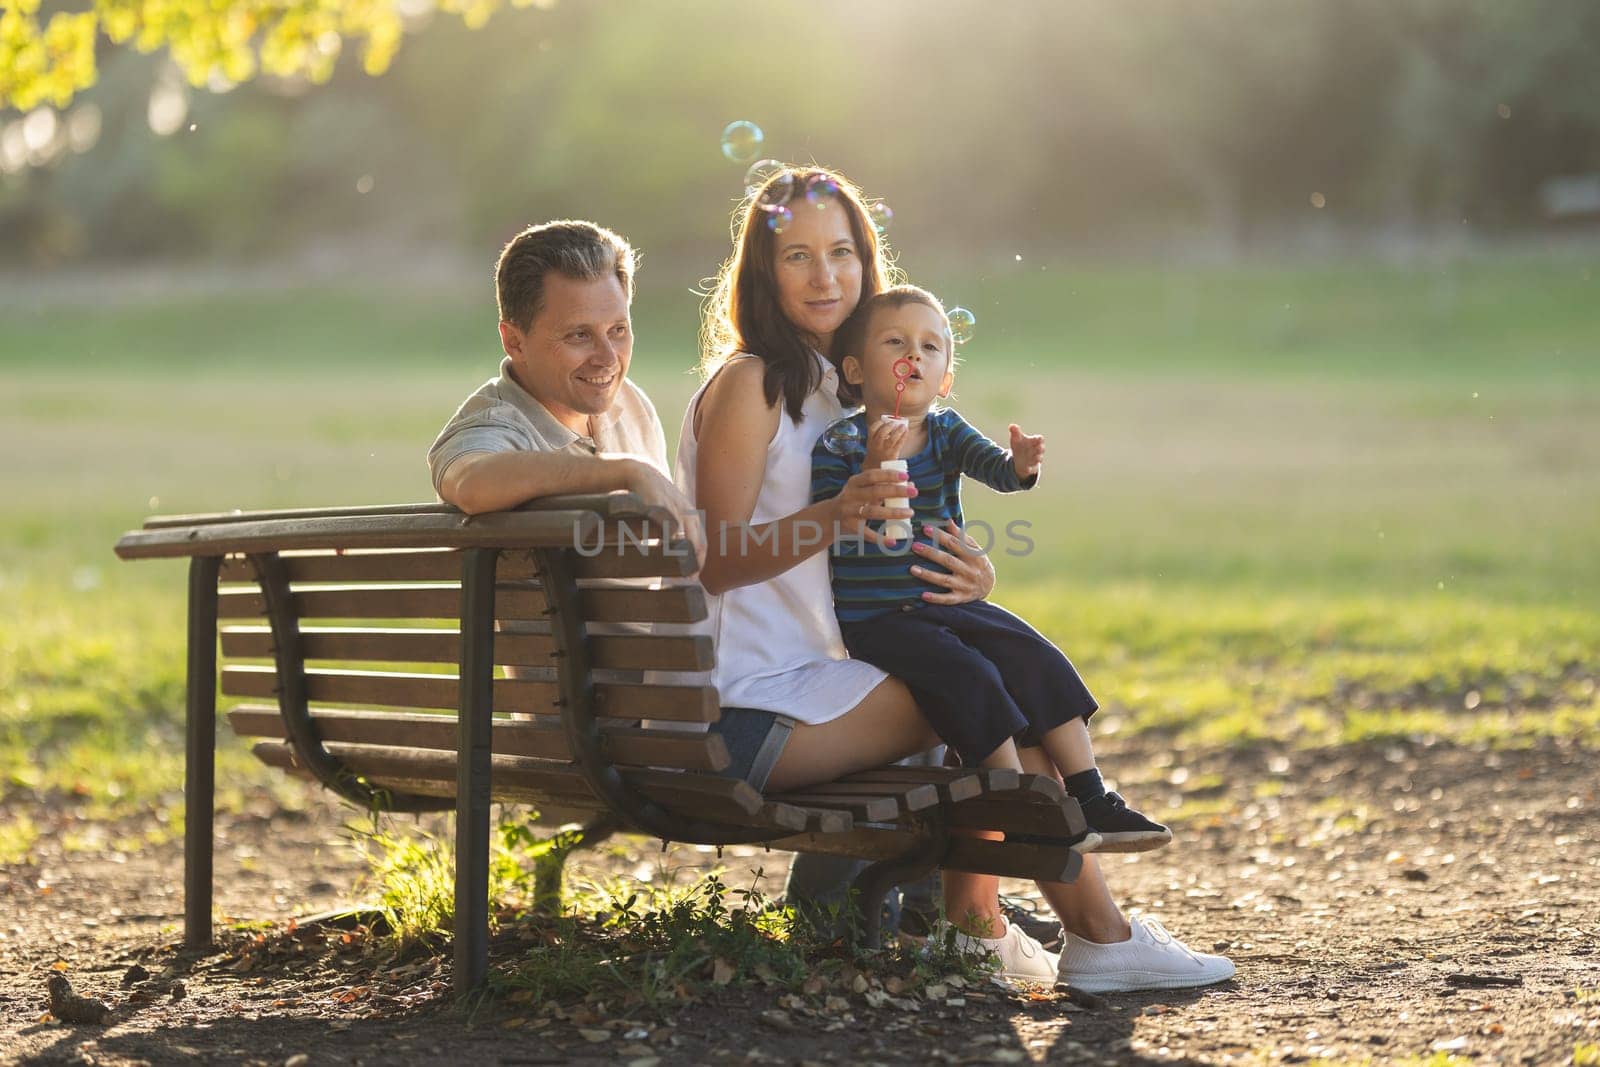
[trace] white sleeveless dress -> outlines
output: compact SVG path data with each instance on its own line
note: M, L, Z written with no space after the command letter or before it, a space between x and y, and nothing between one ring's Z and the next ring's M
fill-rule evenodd
M713 676L723 706L761 709L776 712L810 725L827 722L849 711L888 676L880 668L847 657L833 608L827 553L825 549L774 578L708 598L709 618L703 631L713 635L717 656ZM811 455L814 444L828 426L844 413L836 395L837 372L822 356L816 355L823 371L822 382L805 400L798 425L783 411L776 432L767 447L764 476L750 524L760 525L792 514L810 505ZM702 385L688 404L675 460L677 482L691 501L695 501L698 442L694 433L695 412L706 387ZM751 552L770 551L770 546L750 544ZM738 535L730 533L730 549L738 545ZM715 544L716 533L708 531L708 540Z

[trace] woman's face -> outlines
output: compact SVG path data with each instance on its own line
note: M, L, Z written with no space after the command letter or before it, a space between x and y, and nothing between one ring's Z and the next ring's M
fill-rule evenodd
M853 236L846 208L836 201L829 201L820 209L797 197L793 208L794 219L776 238L774 271L781 310L793 326L806 335L819 350L826 351L836 330L856 307L861 297L862 268L861 255Z

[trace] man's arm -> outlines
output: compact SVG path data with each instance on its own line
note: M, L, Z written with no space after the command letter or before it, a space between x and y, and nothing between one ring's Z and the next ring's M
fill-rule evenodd
M445 469L439 487L440 498L470 515L510 509L528 500L546 496L569 495L626 490L637 494L646 507L665 508L671 515L678 532L692 543L698 564L703 561L705 549L702 528L689 501L676 486L650 464L626 455L592 455L521 450L509 452L473 452L460 456Z
M440 498L469 514L506 510L531 499L545 496L603 492L622 489L632 490L647 481L638 469L648 466L628 456L601 456L523 450L506 452L472 452L455 459L443 473L439 490Z

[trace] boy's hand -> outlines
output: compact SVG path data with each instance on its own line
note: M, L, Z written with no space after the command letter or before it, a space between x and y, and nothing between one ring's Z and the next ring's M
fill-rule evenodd
M1037 474L1042 463L1045 449L1043 435L1025 435L1017 424L1009 424L1010 442L1014 467L1019 478L1024 480Z
M870 428L869 432L864 469L876 469L885 461L899 458L899 450L909 430L909 423L902 421L880 420Z

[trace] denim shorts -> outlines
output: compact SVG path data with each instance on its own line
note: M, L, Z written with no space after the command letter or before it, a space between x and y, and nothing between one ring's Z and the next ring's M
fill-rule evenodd
M719 773L723 776L743 779L759 790L763 790L795 725L795 720L779 713L758 709L723 707L719 721L709 725L711 730L722 735L731 757L730 765Z

